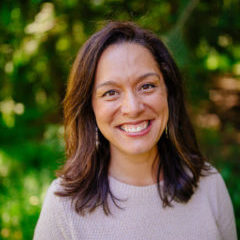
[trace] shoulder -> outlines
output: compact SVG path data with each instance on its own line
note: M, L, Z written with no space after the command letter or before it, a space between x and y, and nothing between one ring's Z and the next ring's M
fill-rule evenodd
M216 197L219 197L219 193L220 193L223 191L227 192L225 183L223 179L223 178L218 170L213 166L209 163L206 163L206 166L210 169L206 170L202 170L202 176L200 177L198 187L208 194L208 196L212 199L216 199Z
M225 183L222 176L217 169L210 165L210 169L205 176L200 178L199 187L199 192L207 198L216 221L218 227L224 240L237 239L236 228L235 223L235 219L232 202Z
M34 233L34 240L47 239L70 239L70 233L68 227L69 221L69 214L70 214L69 210L71 206L71 201L64 197L60 197L55 194L55 192L61 191L62 188L60 179L55 179L50 185L47 191L41 211Z
M200 187L207 187L210 191L210 188L214 188L215 190L219 189L227 188L226 187L225 183L223 179L223 178L218 170L213 166L209 163L206 163L206 166L210 169L206 170L202 170L202 176L200 177L199 184ZM216 188L217 186L217 189Z
M220 173L216 168L209 164L210 168L209 171L203 173L204 176L200 177L200 179L197 192L207 198L213 212L216 219L220 219L220 217L226 214L228 215L231 213L232 215L232 205L229 193L228 192L226 185L223 178Z
M57 178L53 180L49 186L48 191L48 192L57 191L61 191L62 189L61 182L61 178Z
M69 197L61 197L55 194L58 192L59 192L63 191L63 187L61 184L61 180L62 179L58 178L54 180L53 180L50 185L46 193L45 200L44 198L43 208L49 208L53 210L60 209L60 208L63 210L71 204L71 201Z
M219 213L219 203L220 199L229 199L229 197L227 189L224 181L219 171L213 166L209 163L205 164L208 168L208 170L202 170L201 176L198 183L198 186L195 192L195 198L199 200L201 199L208 202L215 217L217 218Z
M42 207L40 215L40 219L44 219L47 221L52 221L59 222L60 225L64 222L68 222L70 218L72 212L74 211L72 205L72 201L70 197L65 197L59 196L55 193L63 191L63 188L61 184L61 179L59 178L52 181L46 193L44 201Z

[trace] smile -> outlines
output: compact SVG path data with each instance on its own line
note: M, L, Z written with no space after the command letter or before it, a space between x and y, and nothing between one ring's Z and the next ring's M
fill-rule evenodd
M123 131L131 133L138 132L140 132L148 127L148 125L149 121L143 121L145 122L141 122L140 124L125 124L119 127L123 130Z
M146 128L147 130L149 126L151 121L149 120L147 121L142 121L138 123L130 124L131 123L121 125L119 128L123 131L130 134L132 133L132 134L136 133L134 134L145 132Z

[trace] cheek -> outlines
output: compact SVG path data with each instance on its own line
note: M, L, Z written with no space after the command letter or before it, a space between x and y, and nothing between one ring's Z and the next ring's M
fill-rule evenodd
M169 117L169 111L168 104L166 101L159 109L159 113L163 119L167 119L165 120L167 121Z
M157 95L158 96L155 96L148 100L149 106L151 106L152 110L157 114L163 114L163 117L165 114L168 118L168 105L167 98L165 96L161 96Z
M111 105L113 104L101 103L100 102L95 104L94 105L94 112L96 119L97 123L105 123L110 122L114 114L114 106Z

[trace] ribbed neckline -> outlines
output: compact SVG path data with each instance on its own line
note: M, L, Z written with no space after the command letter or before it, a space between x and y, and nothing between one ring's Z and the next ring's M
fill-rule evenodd
M150 194L154 194L157 193L157 183L149 185L144 186L140 186L132 185L122 182L111 176L108 176L110 187L112 191L117 193L131 195L145 196ZM162 186L163 185L163 181L160 181L160 185Z

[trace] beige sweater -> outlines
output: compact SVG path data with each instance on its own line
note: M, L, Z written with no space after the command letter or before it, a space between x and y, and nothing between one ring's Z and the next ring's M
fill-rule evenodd
M110 186L115 196L120 197L127 200L119 204L124 208L123 210L116 208L110 201L110 205L113 215L111 216L105 216L101 207L97 209L92 213L83 217L77 214L73 209L68 198L61 198L54 195L54 192L60 188L59 179L53 181L48 190L37 225L35 229L34 240L96 240L164 240L237 240L236 229L232 204L224 182L220 174L218 173L200 179L199 186L195 193L187 204L174 203L174 208L163 208L157 190L156 185L144 186L142 187L129 185L118 181L110 176L109 178Z

